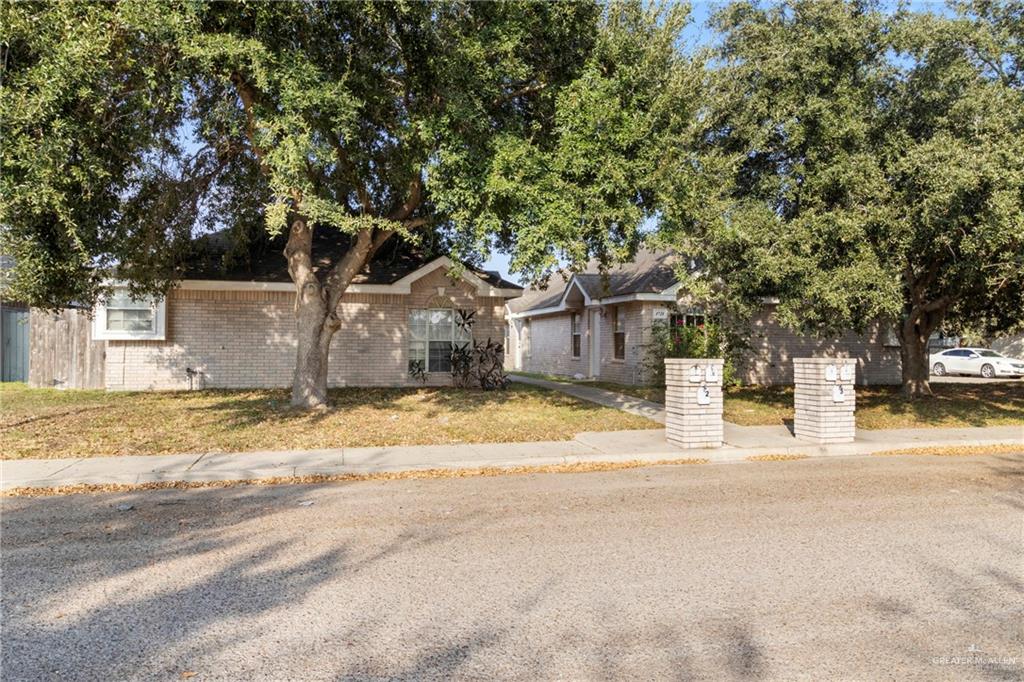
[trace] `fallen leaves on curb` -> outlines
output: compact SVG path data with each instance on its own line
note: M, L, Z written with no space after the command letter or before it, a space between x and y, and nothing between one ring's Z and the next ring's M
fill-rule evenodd
M797 454L767 454L763 455L749 456L745 460L753 462L765 462L788 461L793 461L807 459L809 455Z
M931 455L936 456L977 456L995 454L1011 454L1024 453L1024 443L1020 444L1001 444L982 446L950 446L897 449L875 452L871 456Z
M711 460L700 458L686 458L651 461L632 460L620 462L586 462L550 465L453 469L427 469L386 472L334 474L209 481L165 481L136 484L80 484L50 487L26 487L14 488L0 493L0 497L37 497L118 492L130 492L171 489L201 489L277 485L308 484L386 480L461 478L553 473L586 473L666 465L707 464Z

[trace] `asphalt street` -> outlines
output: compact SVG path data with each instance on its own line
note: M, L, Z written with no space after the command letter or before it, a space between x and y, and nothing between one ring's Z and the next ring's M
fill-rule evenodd
M685 679L741 680L1020 679L1024 676L1024 454L979 457L874 457L663 467L607 472L151 492L2 500L2 597L0 629L3 680L117 680L520 679L524 680Z

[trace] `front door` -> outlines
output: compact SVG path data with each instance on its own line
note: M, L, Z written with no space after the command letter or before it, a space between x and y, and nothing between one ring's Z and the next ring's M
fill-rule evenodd
M600 377L600 310L596 308L589 311L588 336L589 373L591 377L595 378Z

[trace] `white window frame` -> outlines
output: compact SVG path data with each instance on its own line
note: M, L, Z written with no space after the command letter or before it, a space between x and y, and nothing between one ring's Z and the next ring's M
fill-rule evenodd
M678 327L690 327L701 328L707 324L707 316L702 309L696 308L671 314L669 317L669 324L670 328L674 329ZM682 324L677 323L682 319Z
M572 359L581 359L582 347L581 314L573 311L570 315L570 351Z
M430 322L430 315L435 312L445 312L449 314L450 318L451 329L448 340L451 345L466 343L472 344L472 332L466 332L460 329L457 320L458 311L454 308L447 308L433 307L431 308L409 308L406 322L411 324L411 318L414 313L426 313L426 320L425 339L418 340L414 339L410 330L408 335L407 346L408 357L410 364L414 359L412 355L412 343L424 343L424 356L422 360L424 364L424 372L429 373L447 373L451 370L430 370L430 344L435 341L442 342L447 339L432 337L431 332L432 326Z
M612 308L612 360L620 362L626 360L627 350L627 345L626 328L627 324L626 315L626 310L624 306L619 305ZM622 339L622 355L618 356L618 337L621 333Z
M152 298L144 299L149 302L153 314L151 328L147 330L111 330L107 328L108 312L107 299L105 298L97 302L94 312L93 329L93 338L99 340L166 340L166 298ZM114 290L127 290L126 286L113 286Z

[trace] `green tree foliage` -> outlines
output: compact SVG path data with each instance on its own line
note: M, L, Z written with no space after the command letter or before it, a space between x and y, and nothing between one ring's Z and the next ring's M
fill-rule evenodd
M678 195L690 200L668 206L665 237L700 264L687 284L698 297L710 297L734 315L747 316L768 297L778 298L781 321L806 332L829 336L845 329L861 330L878 318L893 320L901 340L905 392L912 397L929 393L927 338L943 322L984 326L990 331L1019 324L1024 316L1024 121L1021 62L1024 15L1021 4L980 2L958 5L956 18L903 12L886 16L873 2L826 0L771 5L739 1L720 11L712 22L721 33L707 106L696 142L695 169ZM695 190L705 201L688 199Z
M652 324L650 332L650 340L645 349L644 363L651 381L658 385L665 385L665 358L724 358L723 381L724 386L736 385L737 381L732 353L721 325L715 322L707 322L698 326L676 326L664 321L657 321Z
M128 270L151 268L141 279L144 288L161 289L174 277L165 255L187 235L195 216L177 170L167 159L181 159L174 133L185 111L174 43L182 28L180 16L148 11L143 3L117 5L5 3L0 7L3 41L0 117L3 128L1 221L4 253L17 259L10 294L37 305L56 308L74 301L92 302L99 293L105 270L120 262Z
M660 136L685 119L694 72L675 49L687 10L648 8L637 2L600 7L592 3L462 2L284 2L158 3L127 0L115 3L4 3L2 116L4 121L2 249L17 258L12 289L31 303L51 307L96 300L113 270L138 293L166 291L178 275L180 262L197 230L226 227L238 242L252 238L258 228L287 235L286 255L296 288L297 356L293 403L318 406L326 400L328 348L340 322L334 311L353 276L389 238L442 241L454 255L468 258L497 246L512 251L514 269L539 280L565 260L579 265L594 256L606 261L635 248L639 225L653 213ZM328 268L317 271L311 253L315 229L336 229L350 237Z

